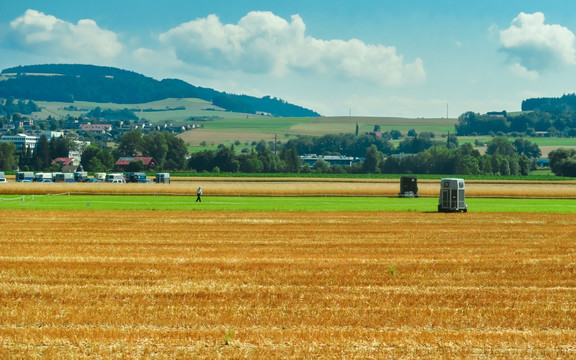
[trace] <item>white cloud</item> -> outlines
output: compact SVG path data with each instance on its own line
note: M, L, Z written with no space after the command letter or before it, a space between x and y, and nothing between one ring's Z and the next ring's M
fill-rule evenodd
M10 43L14 48L34 54L54 55L63 58L81 58L85 59L104 58L112 58L118 55L123 48L115 33L100 28L95 21L88 19L79 20L77 24L73 24L35 10L29 9L21 16L11 21L9 34Z
M529 70L525 67L517 63L513 63L515 64L510 65L510 69L513 74L519 77L524 78L530 80L536 80L540 77L538 72L536 71L531 71Z
M510 27L500 32L501 50L507 54L512 61L517 61L519 65L529 71L540 71L567 65L572 65L576 64L576 51L575 37L574 33L567 28L560 25L549 25L544 23L545 19L544 14L540 12L528 14L522 12L513 20Z
M405 63L403 56L396 53L396 48L379 45L370 45L356 39L348 40L325 40L313 38L305 34L306 27L301 17L293 14L290 22L269 12L254 12L249 13L236 24L223 24L218 17L214 15L184 23L160 35L159 40L167 46L171 47L182 61L210 69L229 71L239 70L248 73L267 73L278 77L287 76L292 72L314 74L334 78L362 80L387 85L397 85L423 81L426 76L422 61L419 57L411 63Z

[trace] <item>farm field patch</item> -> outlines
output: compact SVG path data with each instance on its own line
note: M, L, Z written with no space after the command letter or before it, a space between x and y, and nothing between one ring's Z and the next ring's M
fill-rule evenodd
M0 186L0 209L25 210L172 210L195 211L215 210L222 211L401 211L436 212L438 203L439 180L423 180L419 182L419 198L406 199L398 197L399 179L344 179L270 178L266 179L250 178L199 178L174 178L173 184L106 184L61 183L47 184L11 182ZM470 181L467 185L466 193L469 210L475 212L521 212L576 213L576 187L572 181L545 182L531 181L524 182ZM205 196L202 203L195 203L195 192L200 184L203 188Z
M72 359L93 357L116 358L343 358L452 358L475 357L502 358L567 358L576 356L576 313L573 306L576 286L576 214L488 213L450 214L407 212L122 211L0 211L0 319L0 358Z

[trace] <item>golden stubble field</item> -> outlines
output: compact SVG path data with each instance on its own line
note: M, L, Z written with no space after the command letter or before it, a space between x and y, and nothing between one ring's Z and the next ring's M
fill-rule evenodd
M576 214L484 213L451 214L403 212L251 212L87 211L0 211L0 359L38 358L57 359L103 358L451 358L576 358Z

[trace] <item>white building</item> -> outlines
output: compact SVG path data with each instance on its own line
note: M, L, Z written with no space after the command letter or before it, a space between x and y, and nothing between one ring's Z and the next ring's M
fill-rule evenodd
M19 154L27 149L25 148L29 148L33 151L35 150L38 140L37 136L30 136L23 134L19 134L15 135L4 135L0 138L0 142L7 142L15 144L17 150Z

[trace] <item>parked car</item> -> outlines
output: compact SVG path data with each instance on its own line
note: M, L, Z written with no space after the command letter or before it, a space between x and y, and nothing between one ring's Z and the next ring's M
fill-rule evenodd
M7 183L8 182L6 178L0 178L0 183Z
M102 183L103 181L99 179L95 178L91 178L86 181L88 183Z

